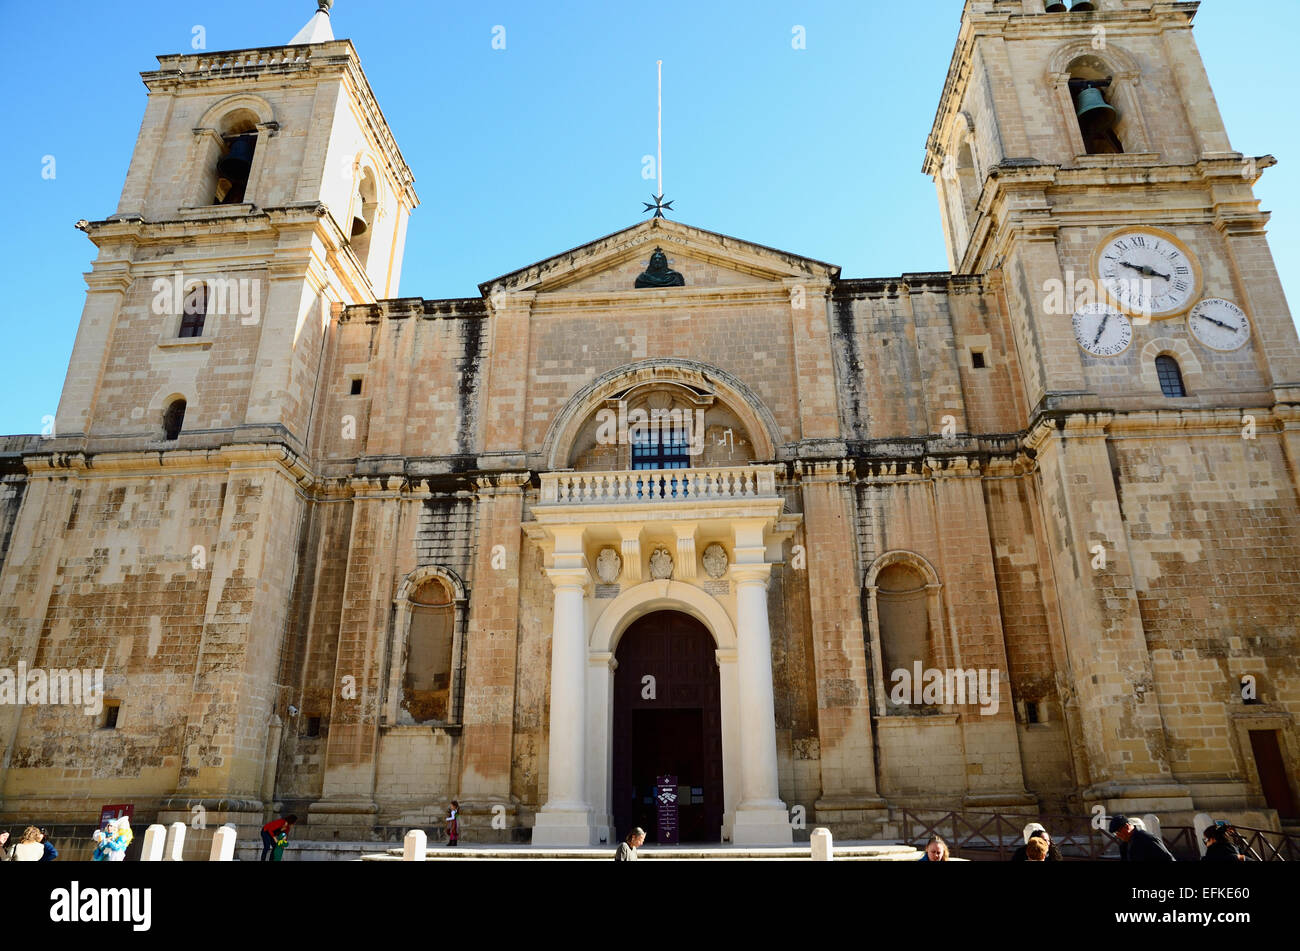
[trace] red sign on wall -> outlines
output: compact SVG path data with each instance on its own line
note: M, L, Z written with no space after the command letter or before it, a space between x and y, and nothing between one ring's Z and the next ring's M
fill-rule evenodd
M133 804L128 803L126 804L110 804L102 806L99 821L99 828L103 829L108 821L124 816L133 821L133 812L134 808Z

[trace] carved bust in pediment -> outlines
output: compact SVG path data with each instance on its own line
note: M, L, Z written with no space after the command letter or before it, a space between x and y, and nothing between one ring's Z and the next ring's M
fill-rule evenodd
M682 274L670 268L665 253L657 246L651 256L646 270L638 276L635 282L635 288L647 288L684 286L685 282Z

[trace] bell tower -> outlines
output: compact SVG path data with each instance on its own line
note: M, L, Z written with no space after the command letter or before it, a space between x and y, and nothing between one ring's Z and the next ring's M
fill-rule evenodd
M100 670L126 758L138 812L189 823L202 808L208 833L194 833L186 846L198 856L205 837L226 820L256 832L273 797L282 730L299 730L288 703L285 649L308 503L303 491L316 474L311 429L328 425L322 414L337 307L397 295L407 219L418 203L409 169L368 84L352 42L332 36L328 0L321 0L309 23L287 45L160 56L158 69L143 73L148 101L119 204L105 220L77 223L98 249L52 436L25 459L30 483L3 576L9 616L0 644L10 662ZM8 704L0 713L0 767L31 748L32 736L86 734L81 710L42 712ZM72 770L41 787L50 809L72 816L111 787L121 761L106 761L91 779ZM21 815L29 809L15 785L2 805Z
M407 219L417 203L412 177L348 40L335 40L330 24L330 0L321 0L311 21L285 46L161 56L158 69L142 73L149 99L117 210L104 221L78 223L99 249L56 423L59 435L158 437L170 435L162 423L170 407L184 399L181 435L195 430L287 435L304 447L329 304L365 303L397 294ZM137 373L119 374L112 367L127 357Z
M1197 784L1206 774L1239 783L1248 772L1230 748L1195 778L1185 768L1196 704L1171 697L1206 668L1192 633L1230 654L1241 645L1237 620L1197 616L1179 628L1168 628L1160 611L1178 594L1169 588L1173 561L1211 591L1244 566L1241 554L1221 553L1223 537L1250 514L1223 501L1234 478L1267 483L1266 495L1294 508L1300 447L1292 409L1300 399L1300 346L1265 235L1267 219L1252 188L1273 157L1249 157L1233 150L1191 31L1199 3L1170 0L967 0L953 57L927 147L924 170L935 179L951 269L983 276L1003 293L1025 399L1026 444L1035 454L1043 519L1057 585L1063 637L1057 662L1060 692L1083 750L1078 771L1083 799L1114 811L1180 813L1203 799ZM1209 526L1151 527L1157 512L1196 510ZM1263 443L1242 440L1242 419L1268 432ZM1269 544L1243 527L1244 546ZM1196 703L1223 702L1209 687Z

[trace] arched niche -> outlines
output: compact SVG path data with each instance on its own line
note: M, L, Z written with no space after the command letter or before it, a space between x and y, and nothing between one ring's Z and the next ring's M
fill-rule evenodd
M909 712L904 708L895 707L889 701L892 671L899 665L911 672L913 663L920 659L923 668L940 666L953 667L960 663L956 646L947 639L943 622L942 587L935 569L923 556L911 551L897 550L881 554L869 567L863 584L868 603L868 649L872 660L876 713L881 716Z
M410 573L401 583L393 602L394 607L387 694L382 718L385 725L416 724L448 725L457 722L463 688L464 635L468 613L468 603L463 584L454 572L441 566L424 566Z

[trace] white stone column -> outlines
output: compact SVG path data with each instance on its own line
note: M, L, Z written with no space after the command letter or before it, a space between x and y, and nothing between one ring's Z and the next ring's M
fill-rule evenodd
M182 861L186 831L185 822L172 822L168 828L164 848L164 861Z
M775 845L792 843L792 833L785 804L779 799L771 645L766 591L770 564L745 563L732 566L731 575L736 587L741 734L741 800L735 817L734 843L750 845Z
M534 845L557 846L594 845L594 827L591 807L586 798L586 690L588 665L584 607L585 590L590 578L585 567L558 567L546 569L554 587L548 775L548 800L536 817L532 839Z
M590 652L588 656L587 685L587 801L592 806L596 844L613 844L611 833L613 822L611 811L612 803L612 737L613 681L617 663L612 652Z

